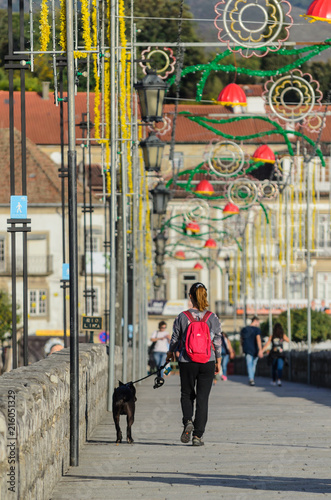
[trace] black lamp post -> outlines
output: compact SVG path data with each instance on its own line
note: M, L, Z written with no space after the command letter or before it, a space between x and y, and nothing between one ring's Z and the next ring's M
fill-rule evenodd
M145 166L145 171L154 171L159 172L161 168L161 164L164 146L165 146L165 143L161 141L157 136L156 138L155 132L151 132L148 137L144 140L140 142L140 146L142 149Z
M225 268L227 275L229 275L230 267L230 259L229 255L226 255L225 259L224 257Z
M155 261L156 264L159 265L164 265L164 255L162 254L156 254Z
M159 278L164 279L164 272L163 265L156 265L156 273L155 273L157 277L161 277Z
M165 249L167 238L167 236L162 232L160 232L154 239L155 244L156 248L156 254L163 257L165 253Z
M152 194L153 198L153 213L155 214L162 215L166 213L167 205L170 198L170 193L168 189L167 189L162 181L160 181L156 187L152 190L149 192Z
M163 103L166 90L168 86L162 79L158 77L155 71L151 70L147 70L147 74L142 81L136 83L134 87L137 91L139 96L141 116L141 120L144 122L161 122L163 119Z

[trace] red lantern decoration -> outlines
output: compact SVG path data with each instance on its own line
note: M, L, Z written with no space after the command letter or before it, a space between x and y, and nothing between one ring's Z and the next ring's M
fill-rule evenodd
M208 248L212 249L217 248L217 244L215 240L211 238L209 239L205 242L204 248Z
M203 180L199 182L199 183L196 187L195 191L197 194L208 195L213 195L214 193L214 189L210 182L206 180Z
M314 0L308 8L306 13L302 16L311 22L320 21L331 23L331 5L330 0Z
M185 252L183 250L179 250L175 253L175 257L180 260L185 260L186 258Z
M256 162L261 162L274 164L276 160L275 155L271 149L268 145L260 145L256 150L252 156L252 159Z
M203 268L203 267L198 261L194 266L194 268L192 269L198 270L202 270Z
M238 105L243 106L247 106L247 102L246 95L243 89L239 85L232 83L222 89L217 99L217 102L225 106L229 106L233 107Z
M238 206L230 202L228 203L227 203L223 210L223 214L226 215L230 215L239 214L239 210L240 211Z
M200 228L199 224L193 221L186 224L186 230L188 230L195 234L199 233L200 232Z

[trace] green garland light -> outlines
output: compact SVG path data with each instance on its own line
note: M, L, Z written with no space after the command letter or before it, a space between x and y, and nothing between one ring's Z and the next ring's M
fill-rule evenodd
M331 39L326 39L323 44L315 45L298 49L291 49L283 48L277 51L277 54L282 55L294 55L298 56L308 51L307 55L299 58L292 63L283 66L275 70L255 70L237 67L232 64L219 64L219 61L234 53L230 49L226 50L222 53L217 55L214 60L207 64L198 64L184 68L181 73L181 77L184 77L189 74L194 73L197 71L202 71L203 73L197 85L196 98L197 103L201 101L203 92L207 79L212 71L233 72L237 74L244 74L250 76L267 77L281 75L299 67L303 64L324 51L329 49L331 45ZM176 75L174 75L168 80L169 88L175 81ZM241 46L236 46L234 50L244 49ZM256 48L260 51L265 50L264 48Z

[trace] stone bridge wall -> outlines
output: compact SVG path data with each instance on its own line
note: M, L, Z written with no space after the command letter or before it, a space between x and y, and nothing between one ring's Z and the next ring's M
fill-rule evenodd
M56 483L69 466L69 428L70 422L69 413L70 381L69 348L27 367L19 368L0 377L0 499L31 499L38 500L49 499ZM79 363L79 446L82 446L106 410L107 404L108 370L108 358L105 345L88 345L80 344ZM13 483L15 491L9 489ZM120 353L116 353L117 361Z

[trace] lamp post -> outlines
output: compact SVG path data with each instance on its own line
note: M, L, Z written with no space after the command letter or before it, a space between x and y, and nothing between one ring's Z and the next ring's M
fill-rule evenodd
M137 90L140 104L141 120L148 123L155 122L159 122L163 121L163 102L168 85L163 80L157 76L156 71L147 68L147 73L143 80L135 84L134 87Z
M153 213L159 215L164 215L166 212L168 203L171 195L170 192L165 186L163 181L160 181L155 188L150 191L151 194L153 198Z
M140 146L142 149L145 166L145 171L152 171L159 172L161 168L162 157L165 144L156 136L155 132L151 132L148 137L144 140L140 142Z

